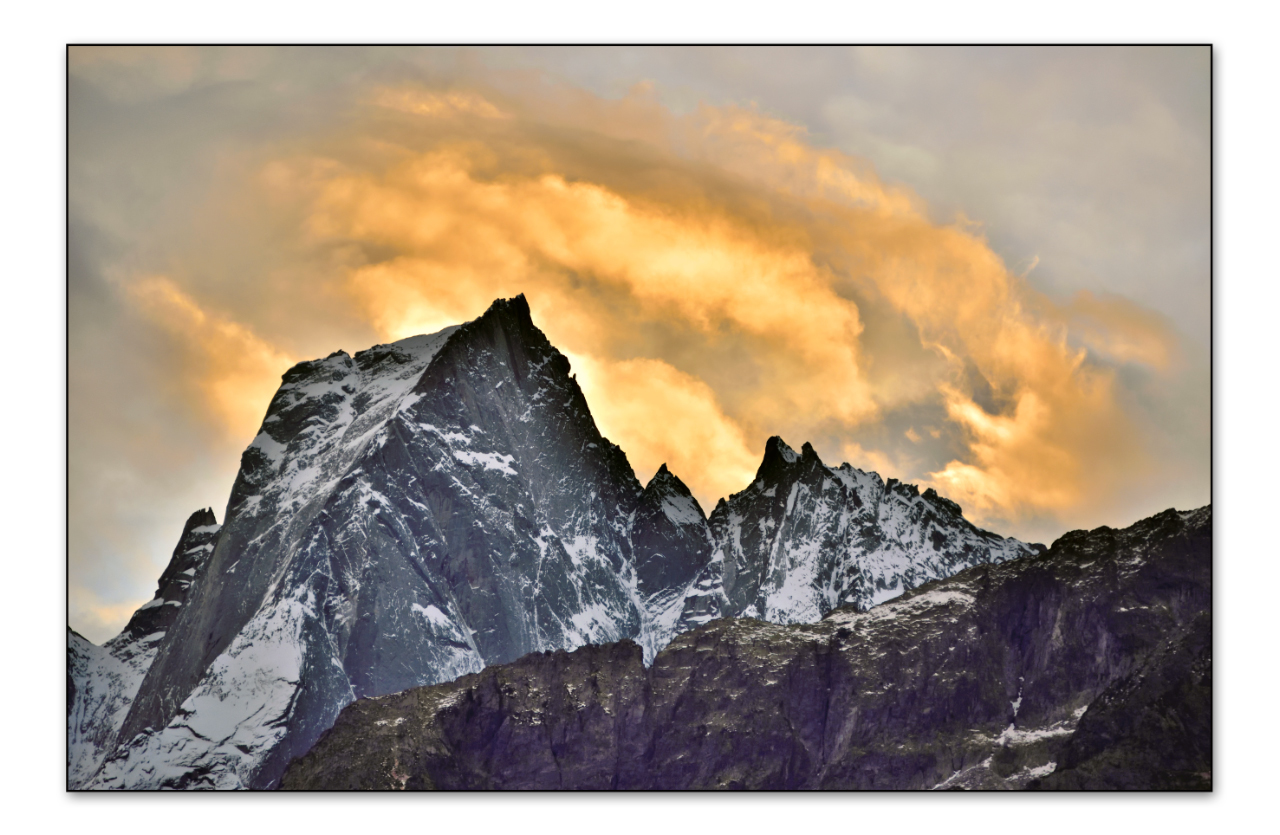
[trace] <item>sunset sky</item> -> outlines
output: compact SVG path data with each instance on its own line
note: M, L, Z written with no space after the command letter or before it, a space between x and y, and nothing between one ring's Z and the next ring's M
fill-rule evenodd
M110 638L151 594L189 513L211 505L221 522L238 463L284 371L296 362L430 331L480 315L493 299L525 293L535 321L570 359L602 432L625 450L642 483L665 461L707 509L751 480L769 435L813 444L821 457L938 489L982 527L1046 544L1069 529L1124 524L1171 506L1186 509L1209 502L1210 89L1208 48L165 48L76 48L69 50L68 171L69 620L96 642Z

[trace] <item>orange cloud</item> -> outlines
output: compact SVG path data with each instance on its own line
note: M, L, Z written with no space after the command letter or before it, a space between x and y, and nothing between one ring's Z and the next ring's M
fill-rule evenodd
M708 384L660 360L643 358L615 362L582 356L570 357L579 382L592 405L594 417L603 434L611 439L624 438L632 442L623 448L641 480L646 481L664 463L686 483L697 486L696 493L705 513L710 513L717 499L742 489L752 479L759 464L760 450L749 448L741 427L725 414Z
M761 368L763 390L746 405L764 423L803 408L814 418L856 423L877 411L858 369L858 307L834 292L831 279L802 246L761 237L751 225L729 213L643 201L595 183L571 182L556 174L484 180L474 172L477 164L466 148L451 147L426 153L379 176L347 174L329 182L317 198L316 233L367 241L397 252L397 257L354 271L347 287L384 334L398 334L452 320L504 292L528 291L536 306L543 298L559 308L582 307L566 297L583 294L582 285L626 301L625 318L676 322L707 341L726 329L743 334L775 360ZM586 350L579 328L565 334L556 319L543 324L555 343ZM826 382L818 392L805 384L819 376ZM620 318L606 313L601 322Z
M69 611L74 614L77 630L92 641L102 642L100 635L113 636L118 633L134 612L150 598L144 598L123 603L112 604L103 602L100 596L91 590L79 585L70 585L68 589Z
M887 478L901 471L896 462L882 452L873 449L867 450L859 443L850 441L841 445L841 452L843 460L862 470L870 472L876 472Z
M373 102L379 106L424 116L449 118L460 114L467 114L488 118L505 118L505 114L485 98L473 92L463 91L436 92L411 88L385 88L373 94Z
M1157 313L1143 308L1122 297L1111 295L1099 297L1083 289L1064 310L1069 319L1071 327L1079 333L1084 343L1094 352L1122 363L1138 363L1160 371L1167 371L1178 355L1177 340L1168 322Z
M625 449L642 476L665 461L707 505L749 482L766 436L826 440L854 464L931 483L982 520L1009 528L1022 519L1076 515L1109 500L1154 466L1106 361L1168 367L1175 343L1161 321L1124 300L1083 295L1058 307L1011 272L970 223L937 224L910 190L881 182L862 161L812 144L802 129L747 108L701 108L685 116L672 115L642 86L619 101L508 79L506 94L477 89L377 88L368 97L377 118L353 120L352 133L263 161L255 182L272 203L306 218L298 233L314 249L334 252L332 271L316 284L364 321L382 341L401 338L476 317L497 297L526 293L538 324L573 360L602 431ZM200 358L207 402L228 426L254 427L288 357L230 320L211 317L169 282L138 290ZM869 430L911 408L919 413L880 434ZM213 359L234 345L246 358L240 366ZM883 320L868 329L868 310Z
M127 295L144 315L167 332L185 356L188 372L178 385L193 385L196 391L196 410L232 439L243 439L246 443L258 432L268 403L279 385L281 376L296 360L234 321L205 311L171 279L161 276L148 276L124 285Z

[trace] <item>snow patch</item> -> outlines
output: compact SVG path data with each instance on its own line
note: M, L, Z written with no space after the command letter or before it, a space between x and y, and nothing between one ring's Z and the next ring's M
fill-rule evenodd
M481 465L484 469L498 471L507 475L516 476L516 471L510 467L514 460L514 456L497 453L477 453L469 451L454 451L453 455L455 459L469 466Z
M1044 777L1054 772L1056 768L1056 762L1052 761L1040 766L1027 769L1024 775L1030 779L1036 779Z
M286 445L277 441L265 431L261 431L250 444L250 448L255 448L261 451L274 463L278 463L285 457Z
M442 611L434 605L429 605L425 608L416 603L412 605L412 610L422 615L434 626L448 627L453 625L451 619Z
M678 526L695 525L702 525L705 520L696 508L692 499L681 496L664 496L662 503L662 509L667 518Z

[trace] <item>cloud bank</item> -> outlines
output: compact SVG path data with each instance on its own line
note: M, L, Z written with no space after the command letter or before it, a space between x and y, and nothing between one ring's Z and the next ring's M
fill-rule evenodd
M537 323L570 358L602 432L623 447L642 481L664 462L688 484L705 508L749 483L769 434L812 443L821 455L931 487L959 502L972 520L1004 533L1045 540L1071 527L1123 522L1178 502L1207 500L1207 422L1196 408L1170 418L1186 401L1208 401L1203 371L1167 318L1120 295L1080 291L1064 303L1039 291L997 255L980 226L961 216L939 223L926 201L905 185L882 181L868 162L825 146L801 127L746 103L672 110L648 84L611 99L529 72L466 68L446 74L387 72L346 86L329 98L330 115L261 139L250 132L214 145L197 195L158 254L116 261L105 284L118 311L167 347L166 375L153 377L147 394L187 417L211 454L234 456L254 433L281 373L297 360L431 331L479 315L494 298L525 293ZM191 85L203 68L217 78L204 97L230 95L252 60L186 61L166 53L161 64ZM131 53L102 86L111 102L130 101L140 58Z

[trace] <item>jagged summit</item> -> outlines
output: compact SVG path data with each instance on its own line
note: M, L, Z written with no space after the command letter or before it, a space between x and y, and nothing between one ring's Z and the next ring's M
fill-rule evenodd
M631 539L637 575L637 590L654 616L655 627L640 637L649 658L671 638L690 585L710 559L712 544L704 512L688 488L664 463L643 490L633 516Z
M694 496L686 484L663 463L644 488L645 494L678 496L682 499L687 499L697 510L698 514L705 519L705 514Z
M788 466L798 461L800 456L778 436L771 436L766 442L764 455L757 472L755 480L763 484L773 483L782 478Z
M478 319L429 334L297 364L285 373L254 440L245 451L220 529L203 510L184 529L181 560L163 580L186 597L157 596L166 621L125 701L116 700L111 743L87 756L72 784L103 788L271 787L290 759L307 750L351 700L444 681L534 652L631 639L640 646L646 663L679 632L724 614L811 623L838 605L871 605L948 572L1029 552L1025 545L977 530L937 502L901 496L874 474L826 467L807 443L798 454L777 437L769 439L756 481L706 515L686 486L665 464L642 486L621 449L601 435L566 359L534 323L524 296L497 300ZM69 635L69 654L93 655Z
M184 525L181 536L168 564L160 576L153 599L136 611L122 632L104 645L109 649L141 646L158 640L175 620L188 595L214 548L214 541L220 529L212 508L204 508L193 513Z
M865 609L926 582L980 563L997 562L1037 552L1033 547L980 530L960 516L958 506L929 491L921 498L918 488L843 464L836 469L825 465L807 441L798 454L777 435L768 439L756 478L746 489L718 503L708 520L717 549L694 585L677 626L677 633L729 614L756 617L781 623L812 622L839 605L852 605Z
M631 545L632 517L643 492L621 450L600 435L567 360L532 323L525 299L498 300L477 320L433 334L299 364L285 373L259 433L245 454L202 592L178 616L126 719L121 738L130 741L104 764L97 786L271 786L289 758L306 749L349 700L458 676L535 651L638 636L653 623L639 592ZM151 764L167 762L170 770L157 777Z

